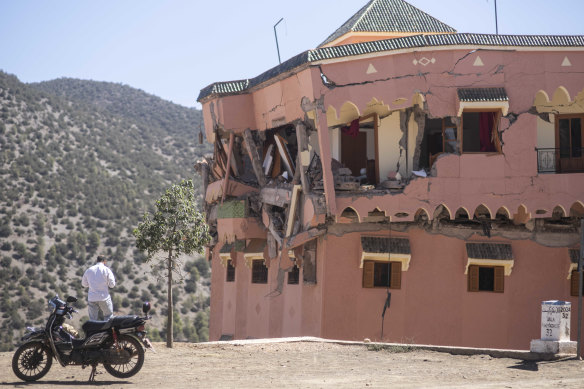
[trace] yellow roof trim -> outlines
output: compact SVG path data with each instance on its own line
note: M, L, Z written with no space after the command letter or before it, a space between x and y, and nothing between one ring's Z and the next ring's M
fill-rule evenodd
M365 260L371 260L381 262L402 262L402 271L408 271L411 259L411 254L401 254L375 253L363 252L360 263L360 268L363 268L363 264Z

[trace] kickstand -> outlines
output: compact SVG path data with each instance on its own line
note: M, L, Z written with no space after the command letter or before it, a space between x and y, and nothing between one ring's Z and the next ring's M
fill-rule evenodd
M97 369L97 365L93 364L95 365L92 365L92 369L88 382L95 382L96 371Z

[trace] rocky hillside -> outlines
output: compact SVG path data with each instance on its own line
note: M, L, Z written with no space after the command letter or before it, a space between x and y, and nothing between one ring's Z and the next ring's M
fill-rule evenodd
M170 184L188 177L200 182L193 169L194 162L210 149L206 144L200 145L197 139L202 118L200 111L174 104L125 85L72 79L64 79L32 84L21 83L16 77L0 72L0 326L0 350L11 350L26 326L45 324L47 299L56 293L62 296L71 294L78 296L79 320L86 320L86 292L79 282L84 271L100 253L111 257L110 263L119 282L113 293L114 305L119 314L136 312L143 300L153 301L155 316L153 338L163 335L166 294L164 281L153 276L141 253L136 251L131 231ZM185 258L185 281L175 288L177 319L176 340L205 340L207 330L209 269L204 258Z

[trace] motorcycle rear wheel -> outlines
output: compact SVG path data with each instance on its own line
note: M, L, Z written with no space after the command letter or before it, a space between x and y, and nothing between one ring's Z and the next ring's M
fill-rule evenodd
M117 378L128 378L138 373L142 367L144 362L144 350L140 344L139 341L132 337L127 335L120 335L118 338L118 345L130 354L130 360L121 364L114 364L104 363L104 368L108 373Z
M35 381L46 375L52 366L52 354L47 346L40 342L30 342L20 346L15 353L12 360L12 367L13 371L18 378L24 381Z

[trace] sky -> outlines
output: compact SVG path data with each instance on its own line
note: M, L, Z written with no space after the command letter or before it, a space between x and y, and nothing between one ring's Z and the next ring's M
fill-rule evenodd
M64 77L120 83L134 87L184 106L201 108L196 99L200 90L213 82L252 78L279 64L273 25L283 18L276 28L282 62L299 53L316 47L365 4L368 0L157 0L0 0L0 70L15 75L23 82L39 82ZM584 35L584 0L497 0L498 28L500 34L537 35ZM411 4L461 32L495 34L495 0L408 0Z

